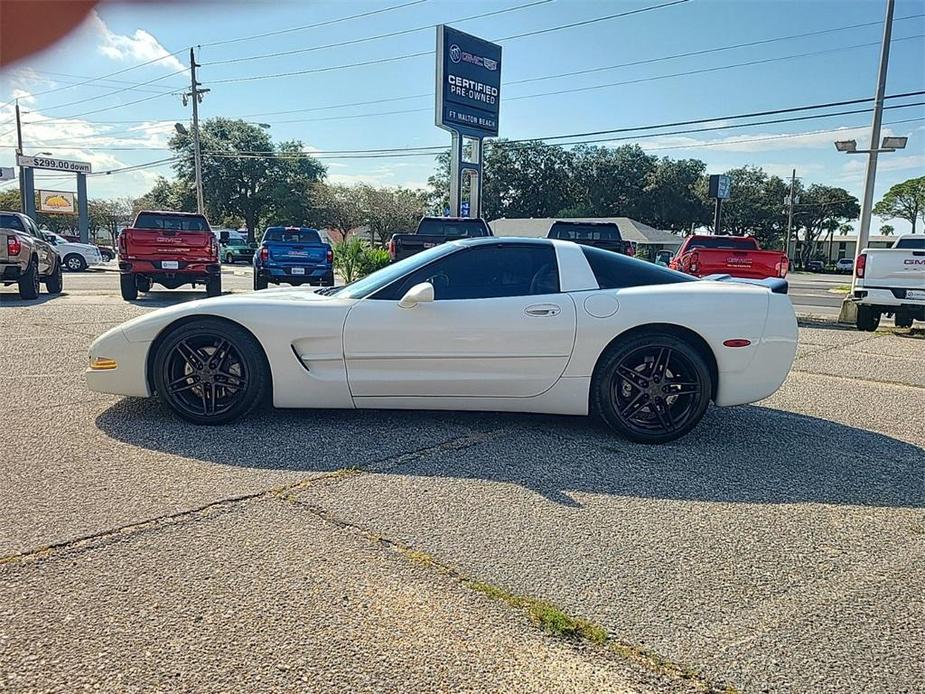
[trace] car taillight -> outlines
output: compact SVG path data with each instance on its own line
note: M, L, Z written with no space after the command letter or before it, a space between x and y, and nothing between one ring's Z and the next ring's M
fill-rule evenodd
M394 239L390 239L388 243L388 253L393 260L396 256L396 243Z
M776 265L775 269L778 277L783 278L785 277L789 269L789 258L782 258Z
M266 247L261 247L259 254L260 260L265 263L268 259L268 248Z
M690 271L695 274L699 269L699 254L695 251L690 258Z
M857 257L855 265L855 276L858 278L864 278L865 274L866 260L866 254L862 254Z
M213 235L211 239L210 249L211 251L211 256L214 258L218 258L219 252L219 245L217 240Z
M328 247L326 254L326 259L328 263L333 263L334 254L332 249Z
M626 255L632 257L635 255L635 250L632 244L628 242L626 244Z
M7 237L7 252L9 256L14 256L19 255L22 246L20 240L15 235L11 235Z

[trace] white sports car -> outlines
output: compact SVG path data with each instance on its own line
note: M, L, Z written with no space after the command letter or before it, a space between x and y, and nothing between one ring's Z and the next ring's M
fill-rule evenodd
M483 238L449 242L398 262L344 287L275 289L195 301L152 312L106 332L91 345L87 381L93 391L145 397L156 394L181 417L199 424L221 424L237 419L268 398L279 408L387 408L510 411L581 415L594 412L621 435L639 442L664 442L684 435L696 425L711 400L721 406L749 403L770 396L787 376L797 349L797 325L784 280L700 280L644 261L569 242L540 239Z

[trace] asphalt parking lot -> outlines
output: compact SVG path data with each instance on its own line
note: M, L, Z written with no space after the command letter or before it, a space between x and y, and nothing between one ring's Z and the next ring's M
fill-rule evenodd
M205 292L157 292L131 305L119 299L115 273L101 271L65 276L65 295L23 303L10 288L0 290L0 383L5 418L0 457L0 690L209 691L257 690L368 691L699 691L727 686L743 692L919 692L925 682L925 339L921 331L861 333L822 322L805 322L795 368L778 394L754 406L711 410L693 434L670 445L649 447L626 443L584 418L500 414L266 410L233 427L196 428L177 421L155 401L119 398L87 392L82 376L92 338L131 316ZM549 613L571 615L587 638L554 637L535 624ZM252 280L243 268L224 275L225 290L248 291Z

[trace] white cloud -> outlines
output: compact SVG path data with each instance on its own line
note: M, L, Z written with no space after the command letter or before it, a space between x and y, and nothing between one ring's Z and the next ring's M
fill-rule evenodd
M172 71L183 70L187 68L174 56L151 34L140 28L130 35L123 35L112 32L99 15L94 11L89 21L102 39L98 49L101 53L114 60L122 62L146 62L161 58L156 64L161 65Z

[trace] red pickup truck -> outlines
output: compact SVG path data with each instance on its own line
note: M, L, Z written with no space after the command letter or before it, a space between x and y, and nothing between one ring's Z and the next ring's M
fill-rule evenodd
M132 226L123 230L118 237L118 252L121 294L126 301L136 300L139 291L147 293L155 282L171 290L186 284L203 284L209 297L221 295L221 271L218 242L205 217L199 214L167 211L140 211Z
M761 250L757 240L751 236L707 235L694 235L686 238L669 264L670 268L699 277L717 274L726 274L736 277L755 279L765 279L771 277L785 277L789 269L789 261L786 254L781 251Z

